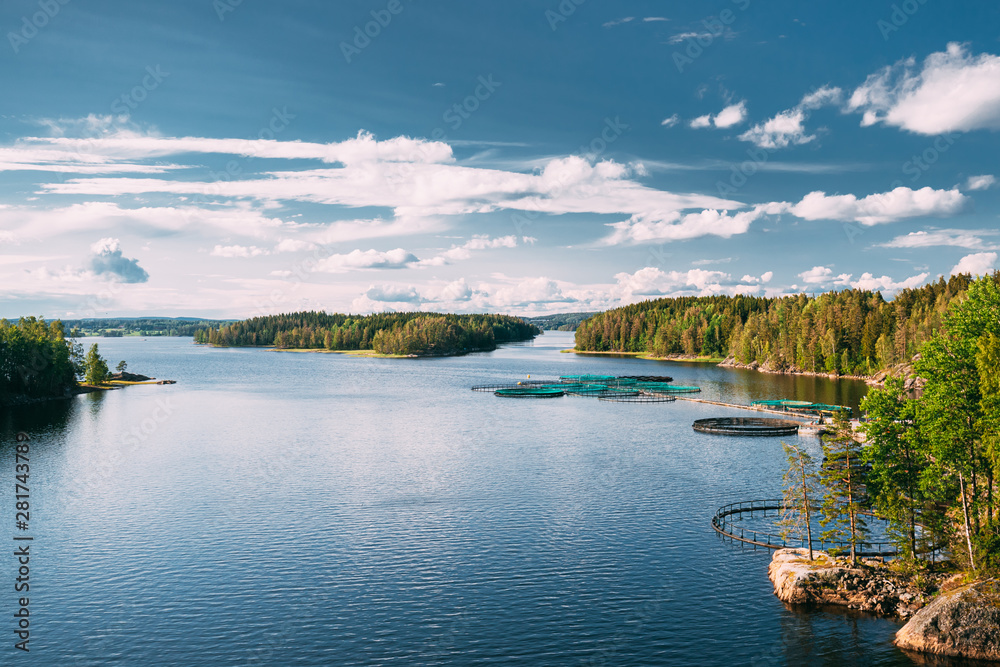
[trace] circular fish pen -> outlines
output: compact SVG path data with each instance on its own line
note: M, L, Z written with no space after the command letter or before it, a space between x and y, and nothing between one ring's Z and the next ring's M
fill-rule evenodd
M552 382L526 380L528 381L478 385L471 387L472 391L487 392L495 392L499 390L514 389L518 388L533 387L551 386Z
M717 418L701 419L694 422L692 427L697 431L717 435L742 436L780 436L797 434L800 424L789 420L748 417L741 418Z
M552 398L564 396L565 392L561 388L550 386L523 386L521 387L505 388L499 389L494 392L496 396L515 398Z
M599 400L604 401L627 403L663 403L676 401L676 397L665 395L637 394L613 395L598 395Z
M734 541L770 549L793 548L804 548L808 546L806 538L800 535L782 535L776 528L744 526L742 522L746 519L771 516L777 518L785 511L783 499L767 499L737 502L726 505L718 509L711 521L713 529L723 537ZM899 549L894 543L887 541L857 541L856 548L858 557L895 557L899 555ZM850 542L838 540L825 540L820 536L813 538L813 548L835 554L850 553ZM871 519L879 519L868 513L863 513Z

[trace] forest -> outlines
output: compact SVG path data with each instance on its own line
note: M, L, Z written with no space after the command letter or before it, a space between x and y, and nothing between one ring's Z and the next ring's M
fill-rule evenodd
M517 317L492 314L457 315L413 312L409 313L381 313L364 316L337 314L311 311L258 317L214 328L203 328L195 332L195 342L223 347L236 346L272 346L282 349L323 349L331 351L372 350L381 354L404 355L454 355L473 351L494 350L499 343L528 340L539 334L541 329Z
M81 368L79 360L83 351L66 338L63 325L60 321L47 322L33 317L22 318L16 323L0 319L0 405L16 397L40 398L65 395L77 385L76 378Z
M921 347L941 330L945 312L968 291L972 278L961 273L914 289L902 290L889 302L878 292L854 289L811 296L763 297L745 295L665 298L645 301L600 313L582 322L576 332L576 349L581 351L642 352L653 356L692 355L721 358L730 357L743 364L757 363L768 369L869 376L900 363L909 362ZM1000 284L1000 271L985 279Z
M822 539L846 540L854 548L869 538L862 512L869 507L889 522L891 536L907 560L925 559L940 548L965 570L992 576L1000 572L1000 496L997 481L1000 464L1000 289L994 277L985 277L969 285L964 298L954 301L943 315L940 328L920 349L912 371L924 381L921 392L906 391L903 377L891 376L882 387L872 389L860 404L867 418L859 425L867 440L862 448L845 423L839 423L834 437L825 437L823 468L815 473L807 454L786 444L790 465L785 488L785 506L797 509L792 518L808 515L810 478L815 480L812 496L824 493L819 508L828 529Z

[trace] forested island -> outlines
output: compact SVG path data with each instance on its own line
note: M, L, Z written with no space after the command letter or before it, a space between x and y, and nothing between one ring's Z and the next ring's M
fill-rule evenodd
M442 356L494 350L499 343L529 340L541 333L540 328L517 317L493 314L475 314L465 315L412 312L408 313L383 313L361 316L311 311L258 317L215 328L201 329L195 332L195 342L222 347L251 346L272 346L278 349L295 349L340 351L371 350L379 354L413 356Z
M870 376L895 365L910 362L919 349L941 329L944 312L965 294L973 278L961 273L917 288L902 290L889 302L878 292L854 289L811 296L804 294L789 297L721 296L664 298L637 303L597 314L581 323L576 332L576 350L584 352L644 353L654 357L689 356L730 359L737 364L757 365L766 370ZM1000 271L986 279L1000 284Z
M529 317L524 318L529 322L544 330L569 331L575 331L582 322L599 313L591 312L560 313L549 315Z
M63 322L58 320L47 322L39 317L21 317L16 324L0 318L0 406L27 403L54 398L68 397L78 393L114 387L107 383L117 380L122 384L134 384L128 378L152 379L124 373L127 363L121 360L117 367L118 374L113 376L96 343L84 354L82 345L67 337Z

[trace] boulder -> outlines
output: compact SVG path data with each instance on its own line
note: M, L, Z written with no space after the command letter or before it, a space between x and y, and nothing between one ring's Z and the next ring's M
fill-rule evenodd
M900 649L938 655L985 660L1000 661L1000 585L994 579L960 587L943 593L932 602L917 612L909 622L897 632L895 642Z

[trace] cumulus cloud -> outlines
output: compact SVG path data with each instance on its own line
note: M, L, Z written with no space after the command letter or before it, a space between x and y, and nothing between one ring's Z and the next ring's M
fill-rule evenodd
M283 239L274 247L274 252L278 253L293 252L299 252L312 249L316 247L314 243L298 239Z
M862 274L859 280L851 282L850 286L855 289L877 291L894 292L903 289L913 288L923 284L929 275L928 273L922 273L898 282L889 277L884 275L877 278L867 272Z
M962 258L951 271L951 275L959 274L984 275L991 273L995 268L998 256L998 252L982 252L968 255Z
M949 43L946 50L929 55L918 70L915 59L902 60L871 75L853 92L847 106L850 111L862 112L862 127L882 123L916 133L928 135L980 129L1000 129L1000 57L990 54L970 55L963 44Z
M91 260L91 270L99 276L105 276L124 283L144 283L148 281L149 275L146 270L139 266L137 259L130 259L124 256L118 239L112 238L102 238L91 246L92 255Z
M211 256L227 258L247 258L270 254L268 250L254 246L248 246L232 245L228 246L216 245L210 253Z
M807 133L804 124L812 111L824 106L839 103L842 93L841 88L831 87L821 87L803 97L799 104L778 114L762 123L756 124L739 136L740 140L751 142L759 147L771 150L781 149L793 145L802 145L815 140L816 136Z
M718 114L713 115L709 114L698 117L689 122L690 127L695 129L711 127L722 128L728 128L741 124L746 119L747 113L745 100L738 103L723 108Z
M985 190L993 187L996 183L996 178L992 175L969 176L966 185L966 189L975 191L978 190Z
M700 269L691 269L687 271L664 271L655 267L646 267L633 273L620 273L615 275L616 285L611 292L625 302L643 298L672 295L697 295L755 293L760 292L759 279L746 276L738 282L733 280L731 275L725 272ZM743 283L752 282L752 284L739 284Z
M857 222L867 226L896 221L901 219L925 216L951 216L961 211L966 206L968 199L958 190L937 190L927 187L915 190L905 187L898 187L886 193L878 193L859 198L852 194L842 195L828 195L823 192L817 191L807 194L799 203L777 205L783 210L806 220L832 220Z
M346 254L334 254L318 262L315 269L320 272L341 273L357 270L386 269L400 269L409 267L419 261L413 254L401 248L383 252L372 249L365 251L358 249Z
M424 300L414 286L402 287L387 285L373 285L366 290L365 295L368 299L378 302L399 303L419 303Z
M678 123L680 119L679 115L675 113L671 116L665 119L661 122L661 126L668 127L672 127Z
M828 267L820 266L814 266L813 268L798 274L802 281L810 285L832 284L840 286L847 285L851 278L851 274L844 274L834 275L833 270Z

